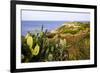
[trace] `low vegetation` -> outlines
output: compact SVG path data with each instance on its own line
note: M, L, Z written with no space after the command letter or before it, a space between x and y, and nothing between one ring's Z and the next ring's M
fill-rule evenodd
M90 25L89 23L77 22L70 22L68 23L64 23L64 25L62 25L62 26L58 28L53 30L53 32L48 32L47 30L43 31L43 27L42 25L41 29L42 27L41 32L34 34L33 34L30 32L28 32L26 36L21 36L22 43L21 48L21 60L23 63L30 62L38 62L55 61L62 61L79 60L85 60L90 59Z

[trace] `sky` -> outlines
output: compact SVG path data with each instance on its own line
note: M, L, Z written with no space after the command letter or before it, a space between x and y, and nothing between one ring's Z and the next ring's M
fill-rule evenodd
M81 13L77 12L60 12L46 11L38 11L26 10L22 10L22 21L90 21L90 13L85 13L79 12Z

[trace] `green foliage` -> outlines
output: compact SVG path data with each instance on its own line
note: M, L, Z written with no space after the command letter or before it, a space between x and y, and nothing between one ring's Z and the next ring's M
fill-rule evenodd
M67 27L63 26L58 29L57 31L61 32L59 33L51 33L46 30L44 32L43 26L42 24L41 31L39 33L35 33L33 34L30 32L27 33L26 36L22 36L21 39L22 40L21 43L22 43L21 46L21 59L22 59L21 61L25 63L26 62L37 62L54 61L58 61L75 60L80 60L89 59L90 57L90 30L89 32L90 25L85 23L75 22L71 22L75 24L75 26L79 26L74 28L72 27ZM70 33L70 35L65 37L62 37L61 34L67 34ZM89 31L86 31L87 30Z

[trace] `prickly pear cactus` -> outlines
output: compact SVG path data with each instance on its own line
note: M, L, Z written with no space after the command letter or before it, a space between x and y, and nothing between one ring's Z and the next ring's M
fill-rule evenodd
M37 44L33 50L32 54L35 55L35 56L39 54L40 46Z
M48 56L48 61L52 61L53 59L53 54L50 53Z
M33 40L32 36L28 36L27 40L27 44L31 49L33 44Z

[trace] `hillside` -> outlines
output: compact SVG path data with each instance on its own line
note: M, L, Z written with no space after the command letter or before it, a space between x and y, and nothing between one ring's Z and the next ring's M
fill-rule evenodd
M53 33L62 33L62 34L66 33L75 34L79 32L79 31L83 31L89 28L89 26L90 28L89 23L75 22L67 22L63 24L60 26L60 27L55 29L50 32Z
M68 53L70 54L68 54L69 56L69 60L77 60L75 59L80 60L82 59L83 60L91 58L90 57L90 25L88 21L88 23L78 22L71 22L67 23L62 24L62 26L60 26L60 27L53 30L54 31L50 33L52 34L56 34L55 35L52 39L52 43L58 39L66 40L67 46L69 47L66 48Z

